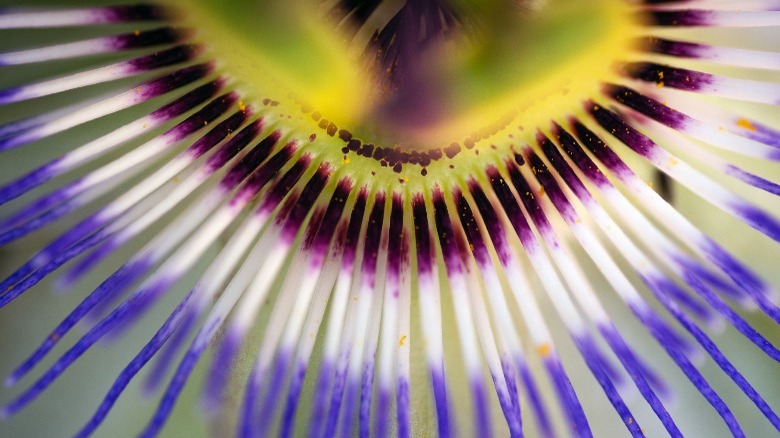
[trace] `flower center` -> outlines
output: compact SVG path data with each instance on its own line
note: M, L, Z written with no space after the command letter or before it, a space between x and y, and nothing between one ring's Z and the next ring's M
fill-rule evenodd
M355 136L377 143L415 149L441 147L475 137L473 133L494 134L507 126L517 127L514 121L521 115L524 124L547 121L562 111L576 111L583 101L597 93L601 83L614 77L614 62L625 58L636 31L629 6L618 0L521 2L481 2L461 0L451 5L460 21L442 37L414 46L426 35L424 17L409 28L395 27L393 34L398 63L380 59L367 62L367 57L383 55L388 43L371 46L398 14L414 12L419 8L405 8L405 2L382 2L358 23L365 29L344 31L349 14L336 27L328 16L335 6L320 5L309 0L287 1L195 1L188 18L228 70L247 88L247 95L278 102L278 111L287 114L311 110Z

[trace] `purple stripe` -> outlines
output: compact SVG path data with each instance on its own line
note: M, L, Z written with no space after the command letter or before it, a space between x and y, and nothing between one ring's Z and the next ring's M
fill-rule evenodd
M343 253L346 241L347 230L349 225L345 216L337 225L333 233L335 237L334 238L333 243L330 249L330 254L336 261Z
M544 365L550 376L560 403L566 414L572 435L582 437L592 437L592 433L589 426L587 418L565 371L557 356L548 356L543 359Z
M124 62L130 68L130 72L144 72L192 60L201 52L201 47L194 45L181 45L169 49L163 50Z
M469 181L470 191L481 216L486 229L494 245L495 250L500 262L503 266L507 266L512 258L512 255L506 240L503 227L495 208L485 194L483 188L473 179ZM488 170L488 174L492 181L497 175L497 170L491 166Z
M543 399L533 376L525 360L521 357L517 357L516 360L520 375L532 408L539 431L541 437L546 438L553 438L555 435L552 423L549 416Z
M627 175L634 175L634 173L608 145L578 120L574 119L572 123L579 139L582 144L598 158L605 166L619 177L623 177ZM578 158L575 162L582 169L579 158L588 156L576 144L564 145L568 154L576 151ZM588 170L583 169L584 173L593 180L596 172L601 172L595 163L587 168ZM598 184L602 180L599 178L594 180ZM603 175L604 184L608 181ZM600 185L605 187L605 184Z
M725 170L725 173L740 180L745 183L777 196L780 196L780 184L774 182L753 174L733 165L728 165ZM779 154L777 158L780 158Z
M492 424L490 417L489 401L481 377L472 377L470 380L470 385L472 396L472 404L474 420L474 436L481 437L489 437L493 435Z
M0 8L0 16L9 15L14 19L19 14L30 14L38 18L49 18L45 20L33 20L29 23L14 22L6 23L5 29L12 29L70 27L93 25L103 25L115 23L143 21L155 21L165 19L170 19L172 10L163 6L147 4L130 5L105 7L52 9L40 8ZM52 19L46 16L52 14Z
M191 83L208 75L214 68L209 64L201 64L181 69L168 75L135 87L135 104L140 103ZM150 116L160 121L166 121L179 115L197 106L214 94L205 96L199 88L152 112ZM37 140L41 138L41 134L34 129L21 132L15 136L0 139L0 151L12 149ZM17 130L16 123L8 129L12 131ZM32 123L32 119L26 119L27 124Z
M215 172L223 167L252 141L254 140L262 129L262 120L255 120L229 139L226 143L222 144L216 152L208 158L204 166L210 174ZM235 187L252 170L264 159L265 150L273 146L278 138L278 136L272 133L232 167L222 179L220 183L226 191ZM265 144L270 141L270 145Z
M38 84L51 82L46 81L0 90L0 105L22 101L46 95L50 95L88 86L100 83L113 81L120 78L138 74L190 61L196 57L200 50L195 46L187 46L183 45L112 65L121 68L121 72L110 75L104 73L98 78L86 83L80 84L76 87L64 87L58 86L53 89L49 89L39 96L31 96L25 92L36 88Z
M212 321L211 325L202 327L192 344L185 354L173 376L168 387L159 404L152 419L148 422L146 427L139 435L139 437L148 438L156 437L166 422L183 388L200 358L203 352L207 347L214 334L221 324L222 320Z
M147 272L151 265L150 261L145 259L139 259L128 262L108 278L82 301L50 334L46 339L24 363L15 369L7 381L11 385L28 373L34 366L42 360L45 356L70 329L101 301L108 298L122 293L132 283Z
M603 88L605 93L621 103L669 127L680 130L685 130L687 124L695 121L692 117L665 105L659 101L643 95L634 90L624 86L609 84L605 84ZM728 132L774 147L780 146L780 137L777 132L755 125L748 121L752 129L733 129Z
M258 211L266 211L270 214L279 204L282 200L284 201L273 216L274 223L278 225L285 222L285 221L297 204L302 190L293 184L297 183L296 179L291 186L281 186L278 182L274 184L271 190L273 196L266 200ZM289 189L282 189L286 187Z
M418 269L419 275L431 275L433 267L433 260L435 255L431 246L431 233L424 198L421 193L415 193L413 197L412 203L415 232L415 240Z
M180 70L172 74L136 87L136 103L142 102L188 84L207 75L213 67L203 64ZM50 121L48 116L46 119L30 118L4 126L0 131L8 131L10 136L0 140L0 151L11 149L39 139L41 135L34 128ZM174 118L202 103L215 94L204 95L201 87L152 112L150 116L161 122Z
M75 436L75 438L86 438L92 435L97 428L102 422L126 387L134 377L154 356L170 337L179 325L182 319L190 315L192 292L189 292L169 316L161 327L152 338L120 373L98 408L90 419Z
M202 397L202 407L209 416L213 416L218 413L222 404L223 396L225 392L225 388L234 366L236 355L244 342L245 332L229 330L219 344L214 350L213 358L211 363L205 380Z
M408 272L411 268L411 252L409 238L410 240L410 231L405 225L401 237L400 261L401 267L401 272Z
M651 26L673 27L684 26L708 26L712 24L711 19L712 11L704 10L676 10L674 11L646 11L639 14L638 19L645 22Z
M190 310L182 317L183 319L177 317L176 327L164 347L162 352L158 354L154 364L148 373L143 383L142 392L146 395L150 395L156 393L162 385L163 381L178 357L185 342L189 338L196 326L203 311L203 305L198 308L194 308ZM200 293L195 287L187 295L199 294Z
M635 356L636 366L642 373L642 375L646 380L652 389L657 392L660 399L667 401L672 400L673 396L673 391L669 387L666 381L645 362Z
M326 417L326 409L329 399L329 385L334 378L334 366L332 362L325 357L319 367L317 378L313 393L313 399L308 430L308 436L314 437L318 437L323 425L323 421ZM296 394L295 408L298 402ZM290 399L288 396L288 406L290 406ZM290 395L294 394L291 390Z
M554 231L541 204L536 200L536 195L525 178L517 167L508 163L507 165L510 178L525 208L534 224L543 236L546 233L554 234ZM570 204L568 206L564 204L565 199L551 192L549 194L545 187L545 193L547 193L555 205L561 204L561 214L567 221L574 220L573 216L576 216ZM535 174L538 163L532 164Z
M16 87L8 88L0 90L0 105L4 105L20 101L25 100L23 93L20 99L20 94L24 91L27 86L25 85Z
M223 87L223 81L219 79L203 85L189 92L169 103L151 112L150 116L159 121L166 121L181 115L199 105L215 95L218 90ZM150 92L155 90L159 91L158 95L206 76L212 68L205 64L201 64L194 66L182 69L167 76L146 83L140 86L143 89L148 89ZM154 95L148 97L154 97Z
M321 163L311 178L302 191L300 196L295 200L289 215L286 220L280 214L275 217L276 224L281 224L284 219L281 232L281 238L287 241L288 244L292 245L301 227L309 212L319 200L320 196L332 173L333 169L329 163ZM314 224L311 221L309 226L313 228L312 233L313 235L319 227L319 224Z
M645 5L667 5L672 4L676 6L682 6L693 1L699 1L697 0L640 0L636 3L641 3Z
M752 205L744 201L740 201L733 203L730 207L735 210L735 215L748 225L777 242L780 242L780 222L773 216L759 208Z
M373 386L375 374L375 361L376 353L374 349L372 353L368 354L369 359L364 364L362 374L360 394L359 407L358 436L362 438L370 438L371 410L373 394ZM347 430L347 427L342 427L342 434Z
M170 142L178 141L199 130L225 112L234 103L235 95L229 94L215 100L196 113L166 132L163 136L171 136ZM82 180L78 179L37 200L15 215L6 220L4 224L11 224L31 216L40 211L82 191L79 186ZM34 177L43 169L49 168L49 164L30 174L22 179L22 184L14 186L11 194L19 195L45 181L55 174L51 172L43 179ZM219 87L216 81L194 90L191 94L203 100L215 94ZM53 220L71 211L65 204L41 216L49 220ZM0 236L0 245L3 240Z
M543 152L557 172L571 189L576 196L582 200L593 200L592 196L585 186L561 154L559 150L551 141L547 140L540 145ZM554 127L555 134L566 152L573 149L576 149L582 152L573 137L556 124ZM581 157L577 157L581 159L575 161L578 165L583 161ZM605 178L598 170L594 171ZM592 166L593 162L586 156ZM603 187L603 185L596 183L599 187ZM587 167L587 162L582 164ZM604 184L612 184L607 181Z
M265 199L256 211L256 213L264 212L271 213L278 205L293 189L303 174L311 163L311 157L305 153L282 177L275 181L267 194ZM265 176L258 178L254 178L259 172L255 172L248 180L242 190L257 184L256 194L265 183ZM277 216L284 218L289 213L289 209L294 201L290 201L285 207ZM260 173L272 162L268 163L259 169ZM275 176L276 172L267 175L268 177ZM297 190L293 193L298 196Z
M279 138L276 131L262 141L236 164L230 170L220 183L224 190L229 190L237 186L243 181L244 183L238 194L230 203L234 204L247 201L254 196L273 178L277 175L280 170L291 158L295 150L295 143L288 143L268 161L264 163ZM301 175L297 175L287 187L287 191L291 189ZM299 160L305 167L309 165L305 155ZM278 196L274 202L274 206L283 200L283 196ZM295 167L296 171L301 169ZM295 175L294 171L291 175Z
M453 197L458 213L459 219L470 245L471 250L477 262L481 267L492 264L487 248L480 232L479 227L472 211L467 201L458 187L453 187Z
M699 318L708 323L712 323L716 319L710 308L706 306L672 281L667 276L654 276L650 281L663 288L670 297L674 299L677 303L682 305Z
M762 279L755 274L751 270L711 239L707 238L703 249L707 253L707 258L717 266L740 287L750 295L762 309L763 311L773 313L770 309L775 306L767 300L766 293L767 287ZM780 320L773 318L777 322Z
M28 117L0 125L0 138L4 138L15 135L20 135L42 125L58 118L68 113L78 107L78 105L73 105L63 109L52 111L37 115Z
M515 404L512 399L512 396L508 389L499 389L501 384L504 383L505 378L502 374L491 372L491 377L501 409L503 413L509 429L510 435L514 437L522 437L522 426L521 417L519 409L519 404Z
M612 324L606 325L601 324L598 328L600 332L620 361L626 369L642 395L648 403L671 436L682 436L682 434L676 425L663 404L653 391L651 387L651 383L647 378L647 372L645 366L639 360L632 350L626 343L616 328Z
M739 302L745 304L745 296L744 291L727 279L723 278L719 275L706 269L696 260L690 257L675 257L674 260L680 265L684 267L687 272L689 271L708 284L712 286L731 299Z
M338 183L323 217L319 230L314 238L309 241L305 241L302 247L304 249L310 248L314 254L318 259L324 258L327 253L330 242L341 218L348 197L353 187L353 180L349 177L343 177Z
M677 332L654 310L649 307L643 301L640 306L629 302L628 306L637 317L647 327L652 326L656 333L664 340L660 341L664 343L669 347L683 354L699 355L696 347L685 338Z
M109 343L118 341L130 330L163 295L169 291L172 285L182 277L178 275L176 276L166 276L158 279L149 285L135 291L128 297L128 301L133 302L133 305L111 331L107 332L105 340ZM110 315L109 312L115 303L120 301L120 297L116 296L111 296L101 302L86 316L93 319L89 324L95 324L99 322L99 318L94 316L97 311Z
M333 380L333 385L324 432L320 437L329 438L334 437L337 431L338 421L342 400L346 396L345 389L347 386L347 377L349 358L351 352L348 348L341 352L339 356L337 366Z
M347 230L343 256L342 257L342 267L350 270L353 265L358 243L360 240L360 233L366 208L368 194L366 186L362 186L359 191L350 215L349 225Z
M67 262L71 260L106 238L106 232L99 231L65 250L60 252L49 262L45 264L33 272L27 277L13 286L2 289L4 291L0 298L0 308L4 307L29 289L34 286L51 273ZM14 275L6 279L5 283L22 274L29 269L30 265L26 265L20 270L16 271Z
M378 395L377 399L376 416L373 423L374 428L372 437L382 438L386 438L388 434L388 430L391 414L391 396L392 390L388 387L382 386L380 385L377 390ZM362 426L362 419L361 421L361 428Z
M644 437L644 434L638 424L633 415L620 396L608 373L602 366L601 354L591 337L586 335L578 335L572 334L573 340L594 377L602 388L605 394L617 413L620 417L633 437ZM682 437L678 430L669 432L674 437Z
M276 176L280 170L292 157L296 146L292 143L288 143L265 163L261 165L276 142L277 138L273 134L265 139L246 155L235 165L230 170L220 183L223 190L230 191L246 179L245 183L240 189L238 195L231 200L232 204L248 201L269 181Z
M687 124L692 120L689 116L671 108L652 98L645 96L630 88L624 86L611 84L604 84L602 88L605 94L611 97L617 101L671 128L678 130L684 130Z
M354 423L355 409L357 403L358 395L360 391L360 382L348 378L345 385L345 391L343 404L344 406L341 412L338 431L340 432L339 437L344 438L351 438L355 436L357 431ZM333 434L329 434L327 428L324 437L335 437L336 430L333 430Z
M755 389L723 354L714 342L687 316L662 296L658 298L666 308L677 320L697 341L723 371L742 391L756 406L775 428L780 432L780 418L763 398ZM718 398L714 401L719 403L714 405L734 435L744 435L737 421L723 401Z
M744 437L744 433L730 409L717 393L704 378L699 371L690 361L683 352L676 348L673 342L668 342L668 333L672 330L663 326L658 326L659 318L647 320L640 314L640 318L660 344L664 347L671 358L675 361L691 382L718 413L734 436ZM700 330L666 295L663 290L658 287L651 287L651 291L680 324L694 336L720 366L731 365L728 361L722 362L720 352ZM737 376L744 380L735 369L731 368L735 375L728 371L726 373L733 379Z
M528 222L509 187L503 177L501 177L496 168L491 166L487 168L488 176L491 181L491 185L501 205L508 217L511 224L524 246L528 246L535 245L536 240ZM507 167L510 169L514 168L514 164L507 162Z
M563 150L581 171L599 188L615 188L612 184L601 171L596 163L586 154L573 136L556 123L553 127L553 133L557 138ZM576 194L581 198L588 192L584 185L576 174L571 168L557 149L551 143L548 147L542 148L546 156Z
M98 219L97 214L93 214L58 237L50 243L16 271L0 283L0 291L3 291L28 275L35 269L39 268L48 262L59 253L88 236L93 232L102 228L104 221Z
M607 378L619 388L622 388L626 383L624 374L599 348L594 348L589 353L595 362L602 370Z
M729 307L722 299L703 283L697 273L698 270L694 268L686 270L682 277L688 285L707 301L707 303L719 313L742 334L770 357L776 361L780 362L780 351L768 340L757 331L746 321Z
M17 226L27 220L43 213L47 210L68 199L84 191L83 184L83 177L60 186L51 192L29 203L10 216L4 219L0 225L0 229L4 229Z
M365 244L363 255L362 273L367 277L370 288L374 288L375 275L380 243L382 234L385 207L386 203L386 196L384 192L377 192L375 195L374 204L368 219L368 224L366 229Z
M635 356L631 359L635 362L634 366L641 372L643 377L654 391L657 392L660 399L668 401L672 399L673 395L673 391L669 387L666 381L661 377L651 368L649 364L641 360L641 358ZM633 378L637 376L630 376Z
M190 30L171 27L162 27L154 29L137 32L132 32L105 38L112 42L114 50L126 50L152 46L169 44L187 39L193 35Z
M76 42L79 48L75 55L66 53L55 55L53 59L72 59L80 57L90 57L107 53L132 50L147 47L177 43L190 38L193 34L192 30L169 27L162 27L154 29L141 31L137 30L129 33L104 37L99 37ZM18 52L0 53L0 65L15 65L47 62L53 60L45 57L30 60L25 59L20 62L15 56ZM97 49L88 46L93 44L101 45ZM92 50L88 53L82 49L88 47ZM6 61L9 56L13 60L10 64Z
M300 397L307 370L307 361L300 361L295 367L293 371L284 410L281 421L279 436L283 438L288 438L292 436L294 432L294 423Z
M389 229L388 256L387 279L393 283L397 283L399 278L402 259L402 251L404 240L406 237L403 231L404 213L403 206L403 198L401 193L395 192L392 195L390 220ZM394 295L397 297L397 288Z
M0 225L0 229L4 229L16 227L20 230L27 226L33 226L30 224L23 224L24 221L40 216L33 221L39 222L48 217L47 221L52 221L73 210L68 210L67 206L73 207L74 201L62 205L54 211L49 209L68 200L83 191L82 185L83 179L76 179L57 188L53 191L29 203L17 211L12 215L4 219ZM18 235L20 237L28 233L29 231ZM14 233L21 233L21 230ZM0 241L5 240L0 237ZM40 225L35 228L31 230L37 229Z
M397 436L400 438L407 438L411 436L411 424L410 389L409 382L406 378L400 377L397 380L396 391L397 419ZM439 435L443 437L447 435Z
M638 62L625 64L621 66L623 73L628 77L642 81L654 83L660 86L695 92L700 91L715 82L717 77L711 74L685 69L646 62Z
M348 356L349 352L342 352L338 361L338 367L334 370L333 364L329 362L326 370L329 374L320 373L320 377L317 383L318 389L314 407L312 411L312 421L309 427L309 435L319 437L330 437L334 436L338 422L339 411L346 381L347 371L347 359L342 358L343 354ZM332 379L333 387L329 394L327 388ZM327 404L327 415L324 414ZM324 430L322 427L324 423Z
M715 242L708 239L703 248L707 254L707 258L717 266L738 285L760 301L766 287L762 280L724 250ZM632 170L596 135L577 120L572 120L573 124L578 136L584 145L603 163L611 170L619 175L634 175ZM592 162L577 144L562 142L567 152L578 157L585 157ZM584 172L591 178L595 173L599 173L595 165L583 164L594 170ZM580 163L585 160L574 159L582 169Z
M92 252L81 259L72 267L65 272L58 280L58 284L64 288L69 288L79 280L99 263L111 254L125 242L122 239L114 235L102 244Z
M234 104L237 99L237 95L233 93L227 93L215 99L198 111L167 131L162 136L170 143L179 142L191 134L200 130L215 120L223 114ZM221 86L220 81L215 81L194 91L201 92L208 98L214 96Z
M255 426L254 422L258 399L260 395L259 390L263 376L253 370L250 374L249 379L244 389L244 394L243 403L241 407L241 412L240 423L236 435L241 438L253 438L255 435L254 430Z
M501 407L512 435L517 436L522 435L522 423L519 402L517 398L517 390L513 372L507 361L502 360L503 375L497 374L496 370L490 371L492 376ZM458 215L465 231L471 248L480 267L492 264L489 254L472 211L459 188L453 188L453 195L458 211ZM506 383L507 392L499 390L502 381Z
M291 357L291 352L283 349L278 352L276 359L276 364L269 377L269 386L267 391L260 406L260 414L257 422L259 436L266 436L273 423L273 419L278 405L281 398L280 394L284 385L290 367Z
M51 223L73 211L80 206L73 198L60 204L38 216L21 225L6 231L0 233L0 246L2 246L19 239Z
M443 195L438 186L433 189L434 216L440 244L446 268L450 275L455 275L462 272L462 268L458 253L459 253L455 240L455 235L454 231Z
M752 120L748 120L751 128L748 133L743 130L736 131L749 138L763 143L772 146L780 148L780 132L768 126L764 125Z
M653 153L657 146L653 141L631 126L617 114L594 104L585 104L588 110L604 129L608 130L617 138L638 154L648 157ZM730 207L735 210L735 215L742 219L745 223L776 241L780 241L780 222L763 211L745 202L741 202Z
M87 333L57 361L29 388L0 411L0 417L7 417L16 413L36 398L74 362L88 349L109 332L125 321L127 317L136 314L140 309L149 305L155 296L159 295L160 291L168 286L164 281L152 288L139 290L133 297L121 305L110 315L104 319ZM51 340L50 336L47 341Z
M251 114L251 112L245 111L238 111L220 123L210 131L202 136L185 151L194 159L201 156L212 149L225 138L230 135L242 125Z
M141 102L159 96L203 78L211 74L214 69L213 63L203 63L194 66L186 67L169 74L136 87L137 93L137 102ZM169 112L162 108L151 113L152 117L170 118Z
M155 4L142 4L132 5L124 5L108 7L97 9L103 22L149 21L170 19L170 16L175 12L167 7Z
M616 113L591 102L585 106L589 112L601 126L639 155L649 158L658 146L648 137L641 133Z
M49 258L45 257L40 257L40 262L38 259L40 253L26 262L7 277L0 283L0 300L5 300L4 296L18 283L24 279L39 267L44 265L48 262Z
M664 54L677 57L690 58L706 58L707 52L710 48L710 46L694 43L677 41L653 37L644 37L639 42L643 49L647 51Z
M447 393L447 387L443 361L438 364L431 364L430 375L431 373L431 383L436 407L438 432L439 437L446 438L453 436L455 432L451 423L449 413L449 403Z
M315 269L321 266L327 251L327 246L318 254L311 254L311 248L316 237L320 234L327 234L332 237L333 229L327 230L322 226L323 219L325 215L326 206L320 205L313 211L309 220L299 250L310 253L310 261L309 266ZM290 202L290 197L285 201L285 205Z

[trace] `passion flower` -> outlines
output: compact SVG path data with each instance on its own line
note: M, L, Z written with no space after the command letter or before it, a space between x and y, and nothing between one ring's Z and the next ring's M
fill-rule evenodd
M0 54L5 88L0 93L0 149L5 182L0 189L0 204L8 204L0 226L0 244L32 255L0 282L0 305L6 319L21 297L43 293L38 283L67 264L56 280L57 290L74 292L82 300L8 376L8 385L24 384L0 411L6 419L22 411L96 344L147 324L156 309L155 331L126 366L80 430L64 431L82 437L96 433L127 386L150 363L145 390L164 389L140 436L157 436L163 428L198 363L207 362L201 404L217 435L475 435L593 436L595 408L582 400L586 369L607 400L631 436L645 436L644 422L679 437L686 406L671 405L670 373L680 374L721 419L720 432L744 437L745 425L702 369L712 362L765 420L756 430L780 430L780 420L763 388L756 388L707 333L725 321L770 362L780 360L780 352L755 325L776 333L780 317L775 286L687 218L677 192L703 199L769 252L780 237L776 175L779 152L780 54L760 45L762 37L777 41L780 3L773 1L468 1L238 1L71 6L10 8L0 10L0 31L11 47ZM18 159L46 147L53 150L48 161L21 170ZM53 362L44 362L80 322L85 328ZM49 226L60 231L45 245L30 244L30 234ZM85 277L101 277L93 289Z

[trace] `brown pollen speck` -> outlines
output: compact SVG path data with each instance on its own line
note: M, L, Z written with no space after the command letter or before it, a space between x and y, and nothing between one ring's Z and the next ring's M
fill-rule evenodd
M330 122L327 127L326 129L329 136L333 137L336 133L338 130L337 126L332 122Z

